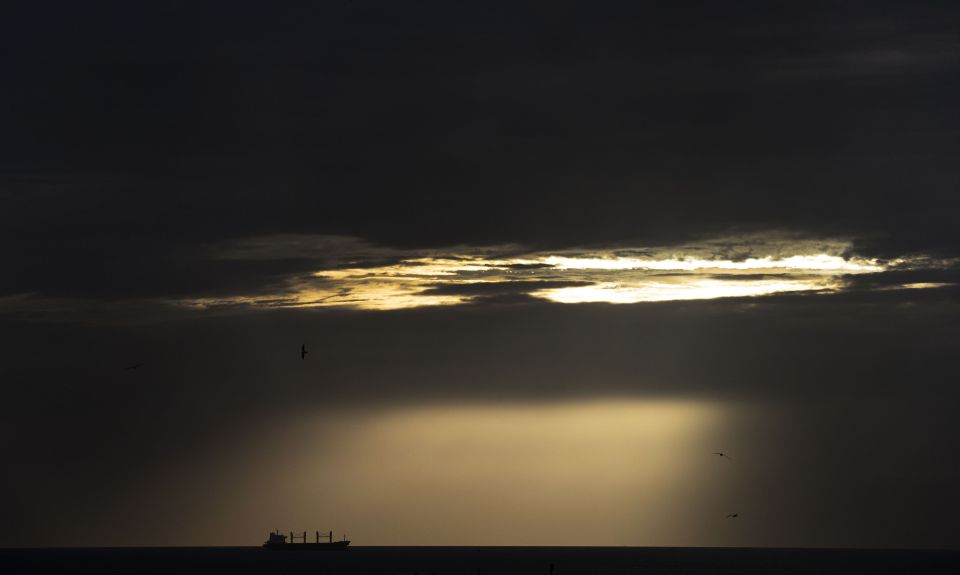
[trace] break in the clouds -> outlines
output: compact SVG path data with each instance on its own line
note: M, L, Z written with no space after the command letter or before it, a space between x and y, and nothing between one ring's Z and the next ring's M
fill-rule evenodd
M850 240L819 240L786 235L771 234L720 238L678 245L643 247L631 246L530 250L517 246L456 247L426 250L379 248L355 238L296 236L253 238L216 250L218 258L263 260L313 257L321 268L311 273L293 275L271 293L241 294L224 297L187 298L177 302L200 309L221 306L278 307L344 307L380 310L469 303L484 299L522 296L559 303L631 303L761 296L792 292L838 292L850 286L850 277L923 267L944 267L944 262L933 263L919 256L880 259L856 255ZM943 283L911 281L884 287L938 287Z

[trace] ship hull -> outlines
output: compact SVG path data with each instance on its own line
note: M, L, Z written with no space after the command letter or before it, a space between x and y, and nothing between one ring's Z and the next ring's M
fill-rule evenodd
M346 550L351 541L336 541L334 542L308 543L264 543L263 548L272 550L295 551L319 551Z

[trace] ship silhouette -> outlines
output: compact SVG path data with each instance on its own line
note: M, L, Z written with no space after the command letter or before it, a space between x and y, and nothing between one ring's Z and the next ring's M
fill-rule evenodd
M289 542L286 535L282 534L278 531L271 532L267 541L263 544L263 548L274 550L345 550L351 542L345 537L340 541L333 541L333 530L323 535L328 541L321 542L321 535L319 531L316 532L316 541L307 543L307 531L301 535L290 532ZM296 542L299 538L300 542Z

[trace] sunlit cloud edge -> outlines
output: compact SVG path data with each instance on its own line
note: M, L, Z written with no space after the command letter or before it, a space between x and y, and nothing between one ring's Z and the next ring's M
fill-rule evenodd
M321 258L331 264L305 276L290 278L280 294L183 299L175 303L195 309L237 306L260 308L335 308L385 310L435 306L450 306L502 299L505 294L559 304L590 303L631 304L653 302L761 297L789 293L834 293L849 289L851 276L877 274L893 270L952 267L953 263L915 255L884 259L854 256L850 240L818 240L752 236L745 238L721 238L688 245L649 248L624 246L544 251L524 250L516 246L467 246L426 250L377 249L359 241L320 241L320 246L350 245L349 257L329 250ZM485 293L438 293L438 286L483 286ZM269 257L269 240L260 240L253 251L258 259ZM903 287L918 290L945 286L943 282L913 282ZM538 288L537 284L559 281L582 285ZM505 290L519 282L530 287L521 293ZM279 245L288 253L294 240L287 238ZM387 252L391 263L378 265L370 260L382 260ZM226 257L239 258L243 255L230 251Z

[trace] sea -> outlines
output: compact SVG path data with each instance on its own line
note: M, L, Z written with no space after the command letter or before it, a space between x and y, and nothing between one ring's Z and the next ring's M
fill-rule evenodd
M904 550L727 548L564 547L356 547L341 551L276 551L253 547L0 549L0 575L46 573L69 574L207 574L414 575L514 575L741 574L960 574L960 551Z

